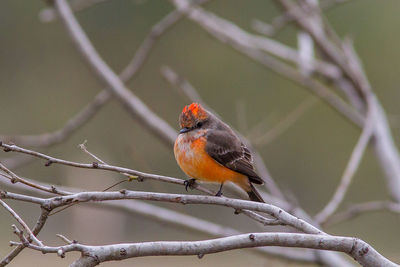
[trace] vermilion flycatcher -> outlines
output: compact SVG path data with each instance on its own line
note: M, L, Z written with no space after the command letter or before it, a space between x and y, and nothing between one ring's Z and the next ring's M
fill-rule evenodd
M254 170L252 157L250 151L228 125L223 122L210 112L204 109L200 104L194 103L185 107L179 117L179 121L181 129L175 142L174 149L175 157L181 169L191 178L185 182L186 188L194 183L196 179L212 182L216 182L222 184L216 196L221 196L223 184L228 181L235 183L248 193L249 198L254 201L261 202L265 202L263 200L252 184L263 184L263 181Z

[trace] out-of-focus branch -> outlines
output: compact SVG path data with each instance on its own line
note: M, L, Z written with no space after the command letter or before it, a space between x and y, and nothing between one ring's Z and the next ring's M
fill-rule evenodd
M72 39L78 50L100 80L104 82L113 94L129 112L133 116L137 119L154 134L157 136L168 145L174 142L177 134L174 129L151 110L135 95L129 90L125 86L121 80L110 68L99 55L77 21L68 4L65 0L56 0L54 2L56 8L60 15L60 17Z
M193 85L187 80L183 77L179 75L172 68L168 66L162 66L160 70L161 73L164 79L174 88L176 88L179 93L188 100L194 102L200 103L202 105L207 109L211 111L217 115L217 113L210 107L208 105L202 98Z
M218 116L220 116L204 102L193 85L188 81L184 78L179 75L171 68L167 66L161 67L161 72L164 78L174 87L178 88L189 100L193 102L197 102L203 105L207 109L211 111ZM281 199L285 199L285 197L271 176L261 156L256 149L254 149L251 142L245 137L238 132L234 131L240 136L242 140L251 151L255 161L257 169L259 173L265 182L266 187L272 195Z
M318 97L324 100L337 112L356 124L362 126L364 118L354 109L347 104L344 100L334 93L322 83L314 79L304 77L301 73L291 66L275 58L268 55L261 50L259 45L257 46L252 43L252 38L248 37L249 34L241 29L236 25L213 14L205 10L198 6L193 5L185 0L172 0L177 9L188 16L188 18L197 23L213 36L217 39L226 44L231 46L238 51L246 55L250 58L269 68L273 71L282 76L297 83L302 86L308 89ZM338 77L334 75L330 78ZM338 76L341 75L339 70ZM319 69L316 65L316 70Z
M324 224L325 226L329 226L350 220L363 214L380 211L388 211L393 213L400 214L400 204L398 203L387 201L370 201L368 202L355 204L350 206L346 209L344 211L338 212L332 215Z
M373 108L376 112L376 121L373 133L374 139L374 146L375 152L385 173L386 182L388 190L395 201L400 202L400 154L393 140L384 110L374 94L357 55L351 42L338 40L334 31L328 24L318 25L311 15L309 17L309 11L313 12L312 8L300 6L293 1L285 0L277 0L276 2L283 7L284 10L292 15L299 27L308 32L321 52L334 64L341 69L350 87L342 89L351 90L345 94L356 99L355 101L349 98L354 105L360 112L365 113L366 107Z
M265 145L271 142L280 136L290 128L302 115L316 103L316 98L308 98L302 102L294 109L275 125L271 129L267 130L263 135L256 136L256 134L265 122L262 122L256 126L252 129L250 135L249 133L249 138L254 145L259 146Z
M256 31L262 34L264 34L268 36L272 36L276 34L287 25L292 22L294 21L293 17L289 12L285 12L272 20L271 24L266 23L257 19L254 19L252 23L252 28ZM344 3L348 2L350 0L324 0L326 1L321 1L320 5L319 5L322 10L325 10L330 9Z
M299 26L313 38L316 46L336 67L343 76L328 78L344 92L355 107L351 107L321 82L310 78L305 78L290 66L277 59L270 57L261 51L259 46L248 47L249 39L246 33L237 26L185 0L173 0L174 5L191 19L220 41L229 45L256 61L268 67L277 73L309 89L319 97L324 100L335 110L359 126L364 127L364 116L366 103L366 95L370 97L369 106L374 106L377 118L374 130L374 147L386 176L388 190L393 198L400 201L400 155L393 141L384 111L379 102L371 90L369 83L363 71L360 63L351 45L341 42L330 27L326 24L320 25L320 15L316 15L314 9L310 7L305 8L288 0L277 0L276 2L283 6L285 11L291 14ZM314 12L312 17L309 12Z
M149 256L172 255L196 255L200 258L207 254L242 248L264 246L275 246L298 247L337 251L345 253L352 257L362 265L367 267L376 266L398 266L381 255L372 247L367 243L362 240L354 238L335 236L328 236L286 233L251 233L215 239L199 241L166 241L120 244L101 246L88 246L77 243L58 247L39 247L29 243L29 248L40 251L44 253L56 253L62 257L68 252L74 251L78 251L82 253L82 257L70 265L73 267L83 266L87 267L94 266L106 261L121 260L134 257Z
M0 136L0 140L7 142L11 141L23 146L48 147L65 141L68 137L85 124L107 103L111 96L111 94L107 89L103 89L100 93L97 94L93 100L82 109L82 110L69 120L66 123L62 128L53 132L36 135L10 136ZM153 26L137 50L133 58L120 74L119 76L122 81L126 82L135 77L145 62L158 38L183 17L182 13L175 10L168 14ZM76 0L70 4L87 8L93 4L106 0L95 0L91 2ZM195 3L202 4L209 0L199 0ZM51 8L52 12L55 12L53 8Z
M76 12L84 10L93 6L104 2L109 0L71 0L70 3L72 10ZM43 22L47 23L56 20L58 17L57 11L52 7L47 7L40 11L39 15L39 19Z
M375 111L371 108L368 113L368 116L364 128L360 137L352 153L349 161L344 172L340 183L331 199L323 209L315 216L315 220L320 224L322 224L327 221L331 215L335 212L343 200L353 178L360 164L365 151L371 138L375 124Z
M110 93L107 91L101 91L98 95L79 112L65 123L63 127L53 132L36 135L7 136L0 136L0 140L7 142L11 141L19 144L25 146L46 147L54 145L60 143L64 141L72 134L78 129L89 121L100 109L110 98Z

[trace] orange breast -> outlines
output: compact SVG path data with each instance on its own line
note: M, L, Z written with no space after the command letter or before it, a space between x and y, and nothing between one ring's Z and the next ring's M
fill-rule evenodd
M175 157L182 170L190 177L210 182L216 182L221 183L227 181L231 181L237 183L243 187L247 182L248 180L246 176L231 170L223 166L208 155L205 149L206 140L204 136L194 137L186 135L179 135L174 146Z

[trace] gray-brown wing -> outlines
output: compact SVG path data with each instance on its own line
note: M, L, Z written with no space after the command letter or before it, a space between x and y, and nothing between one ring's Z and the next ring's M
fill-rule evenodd
M232 133L227 134L227 131L214 130L207 133L207 139L206 152L215 160L222 165L232 170L245 175L249 178L250 182L257 184L263 184L263 180L257 174L254 169L252 158L251 154L247 147L241 142L239 138Z

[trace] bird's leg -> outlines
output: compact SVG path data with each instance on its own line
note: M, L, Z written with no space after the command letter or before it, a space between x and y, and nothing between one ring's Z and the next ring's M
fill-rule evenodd
M193 187L196 182L196 179L192 178L190 179L188 179L184 181L185 189L187 191L188 191L188 187L191 189L195 188Z
M219 196L218 197L222 196L222 190L223 184L222 182L218 191L215 196Z

